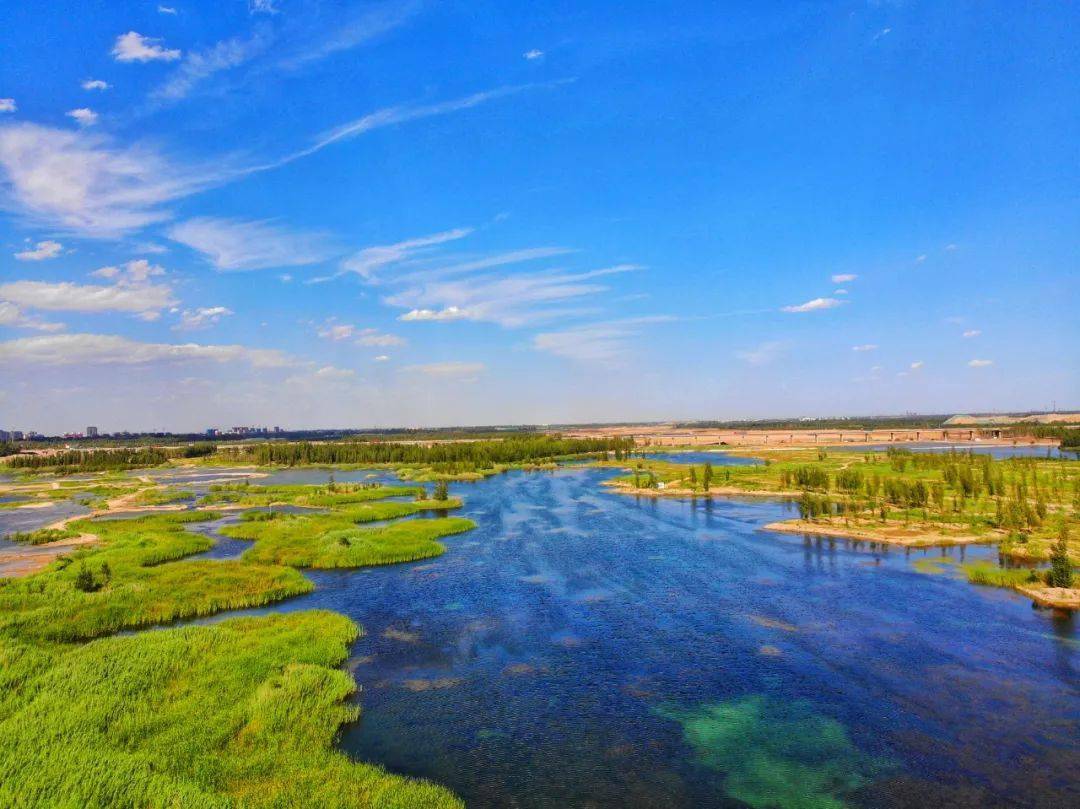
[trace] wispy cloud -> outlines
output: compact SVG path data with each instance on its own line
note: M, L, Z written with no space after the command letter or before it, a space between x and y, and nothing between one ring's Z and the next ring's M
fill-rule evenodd
M484 363L474 362L451 361L405 366L402 370L407 373L448 380L453 380L463 382L474 382L486 369Z
M185 220L169 228L167 234L171 240L184 244L200 253L218 269L224 271L239 271L309 265L329 258L338 252L325 233L290 230L267 221L253 221L206 217Z
M158 38L151 38L134 31L130 31L117 37L112 52L116 61L125 62L174 61L181 57L181 50L165 48L159 43L163 41Z
M786 341L765 341L753 348L736 352L736 357L752 366L764 366L770 364L786 355L790 348L790 343Z
M962 333L962 337L967 338L973 338L981 335L981 330L975 329L966 330Z
M988 367L993 365L993 360L987 359L972 359L967 363L969 367L976 368L981 368Z
M176 16L178 12L174 7L170 7L162 5L158 5L157 10L160 14Z
M86 90L94 90L103 91L109 89L110 85L106 82L102 80L88 79L81 82L81 87Z
M240 362L261 368L280 368L298 365L298 361L281 351L270 349L255 349L240 345L208 345L193 343L175 344L143 342L115 335L78 333L21 338L0 343L0 363L19 363L40 366L102 365L139 365L155 363L179 363L203 361L221 363Z
M17 111L17 104L13 98L0 98L0 113L13 113Z
M618 265L613 267L577 273L556 271L510 274L479 274L415 283L383 299L387 304L411 310L401 319L414 320L450 320L461 319L493 323L510 328L523 326L570 314L584 314L596 310L596 303L581 309L581 300L608 291L608 286L595 282L598 278L639 269L637 265ZM469 266L485 266L484 260L478 260Z
M831 309L840 306L843 302L834 298L816 298L801 304L795 305L784 306L781 311L791 313L803 313Z
M921 361L915 361L909 364L909 369L912 371L918 371L924 367L924 362L920 360Z
M383 332L373 327L359 328L352 324L339 323L331 319L317 329L318 336L322 338L337 342L352 340L357 346L370 347L382 347L401 346L407 343L405 338L392 334Z
M868 352L876 350L879 346L876 344L862 344L860 345L856 345L852 347L852 351L859 352Z
M151 93L151 99L159 101L175 101L185 97L201 83L216 74L229 70L245 63L268 49L270 45L270 39L262 32L258 32L250 37L238 37L221 41L202 51L190 52L180 65L165 82Z
M393 244L373 246L362 249L343 261L341 269L356 273L366 280L372 280L378 271L400 263L406 260L425 253L425 249L464 238L473 232L473 228L456 228L451 230L401 241Z
M534 48L527 51L523 54L523 58L530 61L536 60L542 58L544 55L544 51Z
M167 219L170 215L163 205L210 186L222 178L218 169L179 168L151 148L138 146L120 147L104 136L23 123L0 127L0 177L9 202L26 217L90 237L109 238Z
M669 316L652 316L650 317L632 318L587 324L560 330L540 333L534 336L532 343L535 349L580 363L614 367L625 365L632 359L632 343L640 334L643 326L673 320Z
M831 276L831 281L835 284L849 283L857 279L859 275L853 274L835 274Z
M23 261L40 261L52 259L60 255L63 249L63 245L58 242L50 240L46 240L37 242L34 248L21 251L14 254L15 259Z

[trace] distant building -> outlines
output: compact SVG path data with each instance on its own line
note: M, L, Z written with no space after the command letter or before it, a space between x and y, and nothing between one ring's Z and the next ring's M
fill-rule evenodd
M99 437L99 431L96 426L88 426L86 429L86 437L90 438Z
M0 430L0 441L10 441L12 437L10 431Z
M19 441L24 440L24 434L22 431L16 430L12 432L12 440Z

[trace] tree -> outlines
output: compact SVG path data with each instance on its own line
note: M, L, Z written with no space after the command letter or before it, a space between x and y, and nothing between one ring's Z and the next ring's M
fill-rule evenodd
M1052 587L1071 588L1073 583L1073 574L1072 567L1068 554L1068 525L1063 523L1060 530L1058 540L1053 547L1051 557L1051 567L1048 578L1048 584Z
M435 485L434 490L433 499L437 501L445 501L449 499L448 485L445 480L440 480Z
M713 474L712 464L707 462L704 467L703 476L703 489L705 492L709 492Z

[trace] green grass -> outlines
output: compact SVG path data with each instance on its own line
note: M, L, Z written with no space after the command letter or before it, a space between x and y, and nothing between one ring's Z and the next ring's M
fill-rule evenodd
M306 612L260 618L232 619L212 626L190 627L95 641L67 651L0 641L0 805L14 807L181 807L185 809L289 807L447 809L463 805L442 787L389 774L377 767L355 762L332 748L339 726L356 718L357 709L343 702L356 690L351 677L338 669L358 628L344 617L329 612Z
M21 544L36 545L49 543L71 538L78 536L78 532L68 528L57 529L51 528L44 528L27 532L15 532L4 536L7 540Z
M176 503L192 499L195 495L190 491L173 487L150 488L141 492L133 499L134 503L142 505L163 505Z
M1022 568L1001 568L988 563L973 563L962 566L969 581L974 584L998 587L1011 588L1019 585L1038 584L1044 583L1042 577L1034 570Z
M205 560L173 561L210 548L212 540L184 529L186 523L216 518L215 513L182 512L150 516L133 520L78 520L69 525L70 531L96 534L101 541L55 561L45 571L24 579L0 579L0 635L51 642L68 642L93 638L127 629L217 613L225 610L258 606L310 591L312 583L290 567ZM79 575L85 568L93 578L93 591L78 589Z
M213 540L186 528L221 516L209 510L161 513L125 520L103 518L74 520L62 531L65 535L95 534L98 539L27 578L0 580L0 806L219 808L329 807L447 809L463 806L449 791L432 784L389 774L377 766L354 762L333 748L340 725L358 718L358 708L346 702L356 689L352 677L338 669L359 629L344 616L320 611L242 619L107 638L110 633L264 604L309 591L313 586L295 566L352 567L434 556L445 550L437 538L473 528L473 522L459 518L422 519L362 527L366 523L461 506L459 501L387 502L386 497L423 492L418 487L235 487L213 492L224 500L245 505L292 504L322 509L306 515L249 511L229 531L255 541L241 561L184 559L209 548ZM167 503L174 493L164 488L147 500ZM26 542L52 537L49 531L27 533Z
M344 493L302 494L293 497L292 504L333 506L330 511L313 514L275 514L271 517L264 512L248 513L240 523L223 527L221 534L254 542L254 546L242 555L245 561L317 568L343 568L400 563L440 555L446 550L438 538L470 530L476 525L471 520L450 517L404 521L382 526L359 527L364 523L395 519L435 509L441 510L460 507L460 501L372 502L375 490L367 489L357 493L363 497L350 503L352 495ZM254 500L261 499L257 491Z

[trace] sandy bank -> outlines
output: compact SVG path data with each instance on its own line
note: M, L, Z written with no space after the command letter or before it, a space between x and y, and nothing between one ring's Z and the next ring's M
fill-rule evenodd
M797 519L775 522L765 525L763 529L778 532L847 538L910 547L933 547L974 544L992 544L1001 538L993 534L980 535L957 533L947 534L932 530L924 526L906 526L902 524L869 527L865 526L845 525L841 517L828 520L809 521Z

